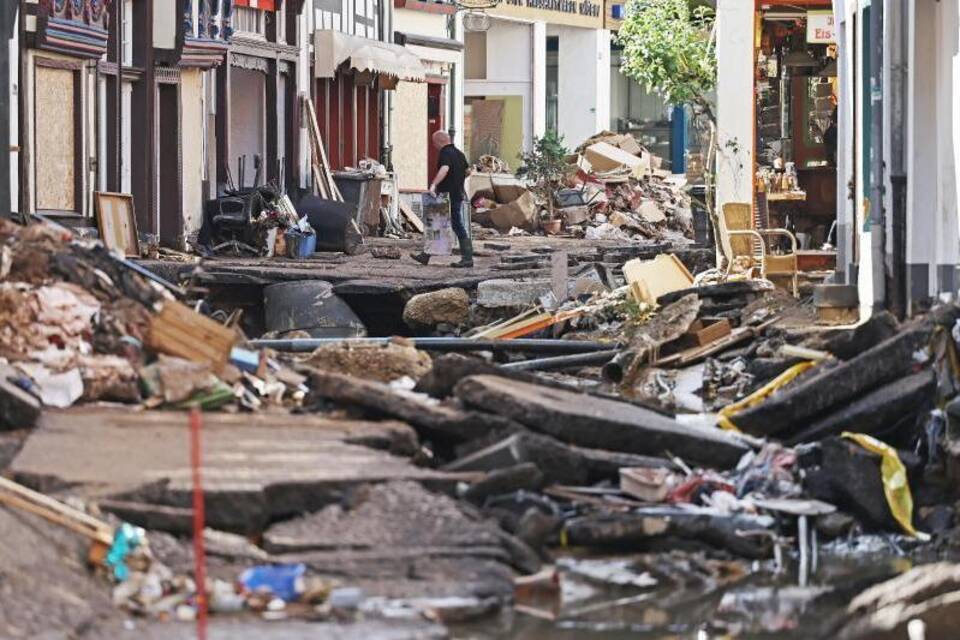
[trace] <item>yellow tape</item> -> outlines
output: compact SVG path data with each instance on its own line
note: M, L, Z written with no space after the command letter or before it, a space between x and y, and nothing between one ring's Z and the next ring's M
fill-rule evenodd
M885 495L892 514L905 532L912 536L925 538L926 534L917 532L912 523L913 502L905 468L894 448L866 434L845 432L841 436L853 441L865 449L882 457L881 472Z
M815 365L815 362L801 362L788 369L764 386L748 396L721 409L718 415L718 425L722 428L729 431L740 432L739 428L734 424L731 418L742 411L760 404L769 396Z

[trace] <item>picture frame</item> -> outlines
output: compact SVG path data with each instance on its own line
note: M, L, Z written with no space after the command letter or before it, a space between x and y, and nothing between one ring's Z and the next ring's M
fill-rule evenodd
M140 257L140 245L133 196L128 194L105 192L95 192L95 202L97 224L101 239L107 249L120 251L126 257Z

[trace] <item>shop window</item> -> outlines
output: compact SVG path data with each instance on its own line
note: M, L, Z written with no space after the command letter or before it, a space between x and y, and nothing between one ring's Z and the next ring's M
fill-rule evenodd
M485 80L487 77L487 41L485 32L466 32L465 37L464 55L465 63L465 79L470 80Z

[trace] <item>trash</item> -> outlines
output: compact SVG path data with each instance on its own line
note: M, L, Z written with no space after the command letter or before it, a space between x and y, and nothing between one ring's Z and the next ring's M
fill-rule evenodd
M175 301L168 300L163 305L159 313L152 320L146 343L148 347L160 353L209 364L214 373L220 373L229 360L230 353L237 340L236 332L202 315Z
M624 276L631 288L631 292L637 302L643 302L654 305L660 297L665 294L690 288L693 284L693 277L680 260L674 254L661 254L652 260L646 261L637 259L627 262L623 267Z
M666 469L648 468L621 468L620 473L620 490L625 493L645 502L664 502L668 495L681 483L682 477Z
M142 544L145 538L145 531L141 528L126 523L124 523L114 531L113 543L105 559L105 564L112 572L113 577L120 582L126 581L130 575L130 570L127 564L127 558L136 548Z
M305 590L304 579L306 568L305 564L295 564L293 565L261 565L249 568L240 575L239 580L245 589L252 592L267 592L285 602L295 602Z
M911 493L906 471L895 449L884 443L866 434L845 432L841 436L855 442L868 451L880 455L882 459L881 472L885 494L892 514L904 531L910 535L923 539L926 535L916 530L913 525L913 499Z

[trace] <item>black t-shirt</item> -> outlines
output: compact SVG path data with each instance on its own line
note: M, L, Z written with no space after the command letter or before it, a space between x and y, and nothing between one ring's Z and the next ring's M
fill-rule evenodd
M449 167L447 175L437 186L437 192L450 194L454 197L462 196L464 192L464 185L469 165L464 154L452 144L448 144L440 150L438 160L438 170L444 166Z

